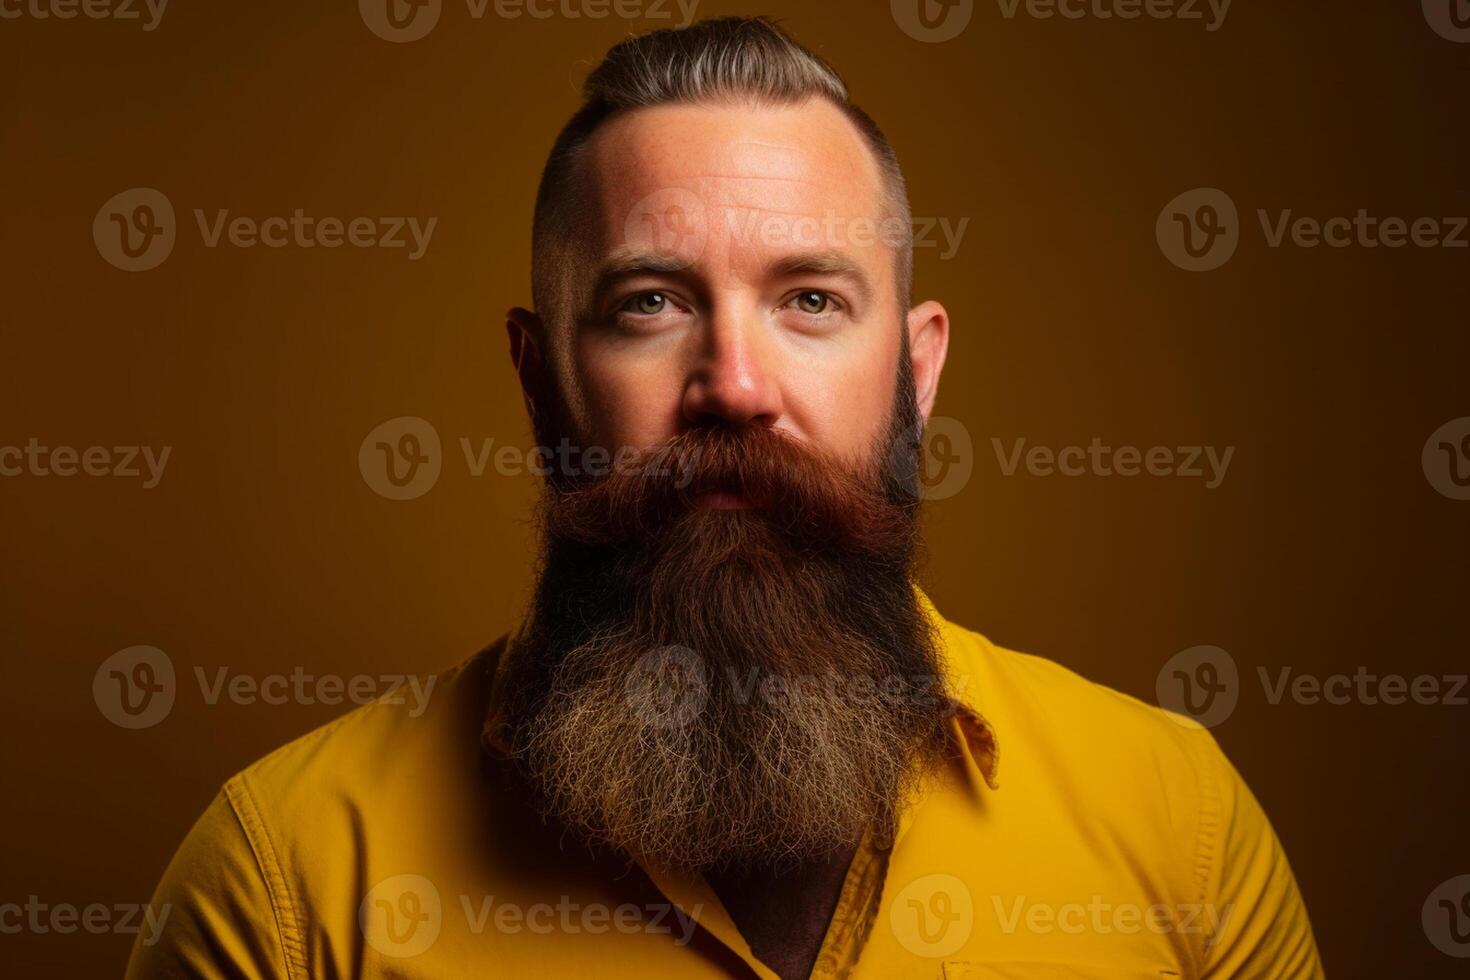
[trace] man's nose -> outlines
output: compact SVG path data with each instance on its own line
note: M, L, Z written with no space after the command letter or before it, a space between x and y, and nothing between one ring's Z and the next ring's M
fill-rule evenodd
M760 326L736 322L729 318L717 318L706 331L700 355L685 387L682 411L685 422L693 428L717 423L774 426L784 412L771 347L761 335Z

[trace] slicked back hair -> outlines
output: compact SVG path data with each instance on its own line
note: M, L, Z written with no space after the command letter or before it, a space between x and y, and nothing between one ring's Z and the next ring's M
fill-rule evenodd
M904 180L894 151L874 120L850 101L846 84L827 62L794 40L766 17L727 17L702 21L683 29L664 29L626 39L614 46L584 84L584 103L559 133L543 170L534 213L532 257L533 303L548 322L564 312L558 309L567 296L561 280L571 239L584 224L584 188L575 186L578 153L600 127L620 112L661 105L732 102L777 106L795 105L821 97L840 109L855 126L876 158L890 217L902 222L894 268L900 309L908 308L912 282L911 219Z

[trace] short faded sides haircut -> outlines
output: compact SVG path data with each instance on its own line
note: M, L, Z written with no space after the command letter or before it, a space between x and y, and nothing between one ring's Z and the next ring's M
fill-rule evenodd
M561 278L568 246L583 223L580 192L575 175L578 152L600 126L621 112L659 105L748 101L756 105L792 105L822 97L840 109L859 131L877 161L891 218L902 222L895 264L900 309L908 309L912 283L911 218L905 184L894 150L873 119L850 101L846 84L827 62L795 41L766 17L726 17L700 22L683 29L666 29L628 38L614 46L584 83L584 103L559 133L543 172L535 206L532 255L533 303L547 321L557 318L564 293Z

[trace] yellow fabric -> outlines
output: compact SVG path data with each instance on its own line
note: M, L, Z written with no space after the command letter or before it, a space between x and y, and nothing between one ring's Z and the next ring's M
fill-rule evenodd
M1003 650L928 608L941 635L949 682L964 704L952 721L956 755L908 811L891 849L864 842L852 862L813 977L894 978L1305 978L1322 976L1310 924L1284 853L1260 807L1205 728L1080 678L1047 660ZM288 745L231 778L182 843L153 900L171 909L161 939L134 948L129 978L488 977L653 978L775 977L753 954L707 884L590 853L527 811L483 729L493 711L495 666L515 642L504 638L439 680L426 712L407 704L374 703Z

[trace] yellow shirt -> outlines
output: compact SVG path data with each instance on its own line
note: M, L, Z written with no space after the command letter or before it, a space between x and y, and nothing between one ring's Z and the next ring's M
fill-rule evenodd
M1300 978L1323 976L1308 917L1284 854L1262 810L1207 730L1190 721L1089 682L1049 661L1001 649L943 618L924 600L940 631L950 683L964 704L952 721L956 761L932 779L887 850L865 841L854 858L812 976L859 978ZM169 912L161 937L135 946L127 977L372 978L776 978L756 959L707 884L594 855L528 811L493 749L479 740L495 698L495 665L515 641L510 636L439 679L426 708L398 697L361 708L267 756L227 781L174 856L152 901Z

